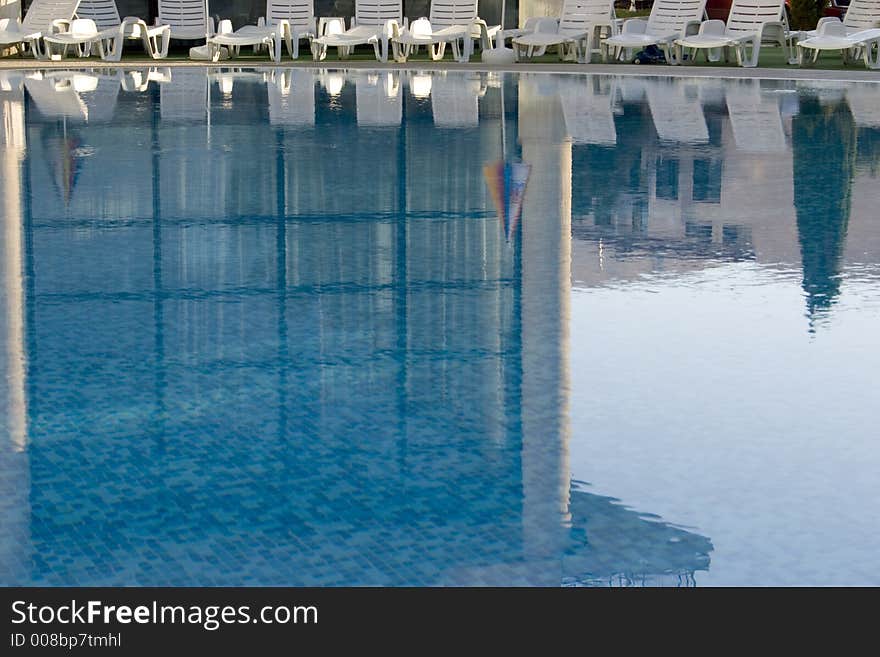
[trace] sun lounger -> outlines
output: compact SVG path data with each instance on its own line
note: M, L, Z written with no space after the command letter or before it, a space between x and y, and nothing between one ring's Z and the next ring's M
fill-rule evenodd
M42 37L51 34L57 30L54 24L57 21L71 21L74 17L79 0L33 0L24 18L21 22L11 19L0 19L0 47L9 47L30 48L34 56L38 59L47 59L43 46Z
M152 59L160 59L167 56L171 33L170 25L157 25L149 26L143 19L135 17L126 17L121 20L115 0L80 0L75 16L80 19L92 19L99 31L102 43L102 57L109 61L120 61L125 40L140 40L146 52Z
M793 46L793 35L789 31L786 17L784 0L734 0L727 21L715 20L707 20L702 23L697 34L675 39L676 59L681 61L688 50L693 57L700 51L705 51L708 59L718 59L715 54L709 55L713 51L724 50L726 59L730 49L735 51L738 64L744 67L757 67L762 44L770 42L782 47L785 58L792 64L796 63Z
M559 20L552 19L539 21L532 32L513 38L513 45L519 61L543 54L547 47L555 46L559 49L560 59L589 63L595 43L598 43L597 32L605 28L609 36L616 35L614 6L612 0L565 0Z
M294 59L298 59L300 40L311 41L316 35L316 19L314 15L313 0L268 0L265 15L258 19L257 25L247 25L233 31L231 21L223 19L218 28L218 33L208 41L212 61L218 61L222 53L222 48L226 46L231 56L236 56L241 47L253 47L257 50L266 46L270 58L277 63L281 60L282 44L286 44L289 55Z
M880 28L868 29L853 33L848 33L845 25L839 21L827 21L820 25L817 35L798 42L798 63L803 66L817 63L821 52L828 51L835 51L840 52L846 64L861 58L869 69L880 69Z
M603 61L607 61L609 55L613 49L615 59L625 58L631 60L634 51L643 49L652 45L658 46L664 53L667 63L677 64L673 44L674 40L697 32L705 13L706 0L655 0L648 19L635 18L626 20L619 34L601 40L601 50Z
M395 51L395 59L400 62L404 62L423 45L428 49L433 60L439 60L443 58L446 46L451 45L454 58L460 62L467 62L472 54L474 40L480 40L482 48L487 49L500 30L500 25L490 27L478 15L478 0L431 0L429 18L419 18L392 38Z

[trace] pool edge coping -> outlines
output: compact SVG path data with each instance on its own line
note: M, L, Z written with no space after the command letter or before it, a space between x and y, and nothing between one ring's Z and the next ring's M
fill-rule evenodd
M71 59L56 61L0 59L0 70L20 70L24 71L57 69L68 70L99 69L120 69L127 70L159 67L164 68L264 69L293 68L331 70L357 69L379 71L467 71L482 72L611 75L646 77L717 78L839 82L869 82L880 83L880 74L870 70L839 71L835 70L760 68L726 68L683 66L644 66L628 64L595 64L583 65L544 63L494 64L478 62L463 64L444 62L383 63L376 61L339 61L327 62L293 61L277 64L270 61L215 62L184 60L168 61L160 60L129 62L86 61Z

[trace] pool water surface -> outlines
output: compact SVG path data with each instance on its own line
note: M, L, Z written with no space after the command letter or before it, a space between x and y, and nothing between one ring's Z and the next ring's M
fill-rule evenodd
M147 68L0 73L0 585L880 585L880 458L876 380L880 367L880 84L468 72Z

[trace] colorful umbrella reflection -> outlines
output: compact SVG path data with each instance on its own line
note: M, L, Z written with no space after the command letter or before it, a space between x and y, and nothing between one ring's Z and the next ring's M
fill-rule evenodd
M522 162L511 162L503 160L498 160L484 166L483 173L498 214L503 226L506 240L510 242L510 237L514 234L520 218L527 183L531 168L529 164Z

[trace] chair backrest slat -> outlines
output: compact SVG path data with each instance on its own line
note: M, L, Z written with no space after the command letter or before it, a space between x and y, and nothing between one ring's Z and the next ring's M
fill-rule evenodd
M292 27L304 28L313 27L315 21L313 0L268 0L267 4L265 18L268 25L276 25L282 20L287 20Z
M207 21L205 4L204 0L158 0L158 19L160 24L171 26L173 37L176 30L196 33L199 29L202 33L206 30Z
M848 28L859 30L875 28L880 27L880 0L852 0L847 11L843 21L844 25Z
M466 24L478 17L478 0L432 0L430 5L429 20L433 28Z
M726 24L728 33L752 33L758 31L764 23L784 20L784 0L734 0Z
M610 23L614 16L614 9L613 0L564 0L559 28L559 33L580 33L588 30L598 24L605 24Z
M21 23L26 31L49 31L53 21L57 19L69 20L73 18L80 0L34 0Z
M661 34L680 33L689 21L702 21L705 10L706 0L655 0L648 21L648 32L654 34Z
M83 19L92 19L100 30L117 27L121 24L121 20L115 0L80 0L76 13L77 17Z
M357 0L355 10L356 21L358 25L370 26L371 25L383 26L387 20L396 20L402 23L403 17L402 0Z

